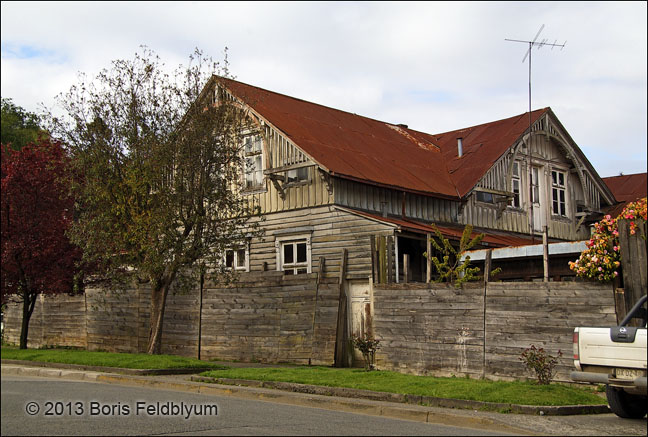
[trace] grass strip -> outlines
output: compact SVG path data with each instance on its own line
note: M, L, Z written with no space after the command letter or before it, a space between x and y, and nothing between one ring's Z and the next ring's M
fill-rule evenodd
M525 382L517 381L511 382L451 377L445 378L404 374L388 371L377 371L367 372L362 369L342 369L323 367L296 367L294 368L232 368L224 370L202 372L201 376L225 378L288 382L333 387L343 387L376 391L488 402L541 406L596 405L605 404L605 400L595 394L593 388L554 384L542 386L530 381Z
M28 349L24 350L3 346L1 352L1 358L6 359L68 364L135 369L164 369L199 368L227 369L225 367L192 358L168 355L157 355L103 352L69 349Z

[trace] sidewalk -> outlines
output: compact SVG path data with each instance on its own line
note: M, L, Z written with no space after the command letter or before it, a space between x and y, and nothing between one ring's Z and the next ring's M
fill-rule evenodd
M2 375L32 376L126 385L226 396L327 409L424 422L454 425L458 423L477 428L524 434L538 434L537 428L513 426L510 418L516 416L545 416L608 413L608 406L588 406L542 407L507 404L487 404L481 402L434 398L425 398L349 389L313 386L299 384L221 379L217 380L189 375L157 375L125 374L120 371L129 369L99 368L83 369L78 366L48 363L46 367L36 365L32 362L22 362L2 360ZM499 414L491 411L514 412L523 414ZM255 365L240 363L241 368ZM417 405L423 401L430 406Z

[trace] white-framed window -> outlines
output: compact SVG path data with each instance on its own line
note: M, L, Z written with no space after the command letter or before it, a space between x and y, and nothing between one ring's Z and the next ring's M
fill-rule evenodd
M245 189L250 190L263 188L264 181L263 174L263 140L261 135L251 135L244 137L245 179Z
M513 194L513 198L509 202L509 206L516 208L521 208L521 187L520 168L520 164L517 160L513 162L512 174L511 187Z
M301 235L297 236L292 236L278 237L275 242L277 253L277 270L282 271L287 275L293 275L311 273L311 240L310 236Z
M226 269L234 270L239 271L249 271L249 247L247 246L244 248L236 248L226 249L224 254L224 258L223 262Z
M532 167L532 202L536 204L540 204L540 189L539 168L537 167Z
M554 215L567 216L566 199L566 173L558 170L551 170L552 184L552 212Z

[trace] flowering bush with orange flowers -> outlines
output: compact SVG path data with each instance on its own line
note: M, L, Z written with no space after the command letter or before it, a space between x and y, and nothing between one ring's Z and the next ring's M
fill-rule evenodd
M628 204L616 219L607 214L600 222L596 223L592 237L587 244L587 249L582 252L578 260L569 263L570 269L576 272L577 276L597 280L603 282L609 282L619 275L620 262L621 258L618 235L618 220L623 219L630 220L629 227L632 236L636 233L637 225L635 221L639 219L646 220L647 212L647 198Z

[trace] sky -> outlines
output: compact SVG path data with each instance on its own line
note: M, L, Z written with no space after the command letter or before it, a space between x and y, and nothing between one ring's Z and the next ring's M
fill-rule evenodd
M647 2L180 2L31 2L1 1L1 95L27 110L38 114L43 106L54 109L55 97L77 83L79 71L93 78L115 59L132 59L142 44L155 51L168 66L185 65L195 48L222 62L226 46L231 74L239 81L301 99L391 123L403 123L416 130L436 134L506 118L527 112L529 105L529 74L528 45L505 39L532 40L542 27L538 40L567 45L563 48L537 47L531 53L531 108L550 107L601 177L647 172Z

